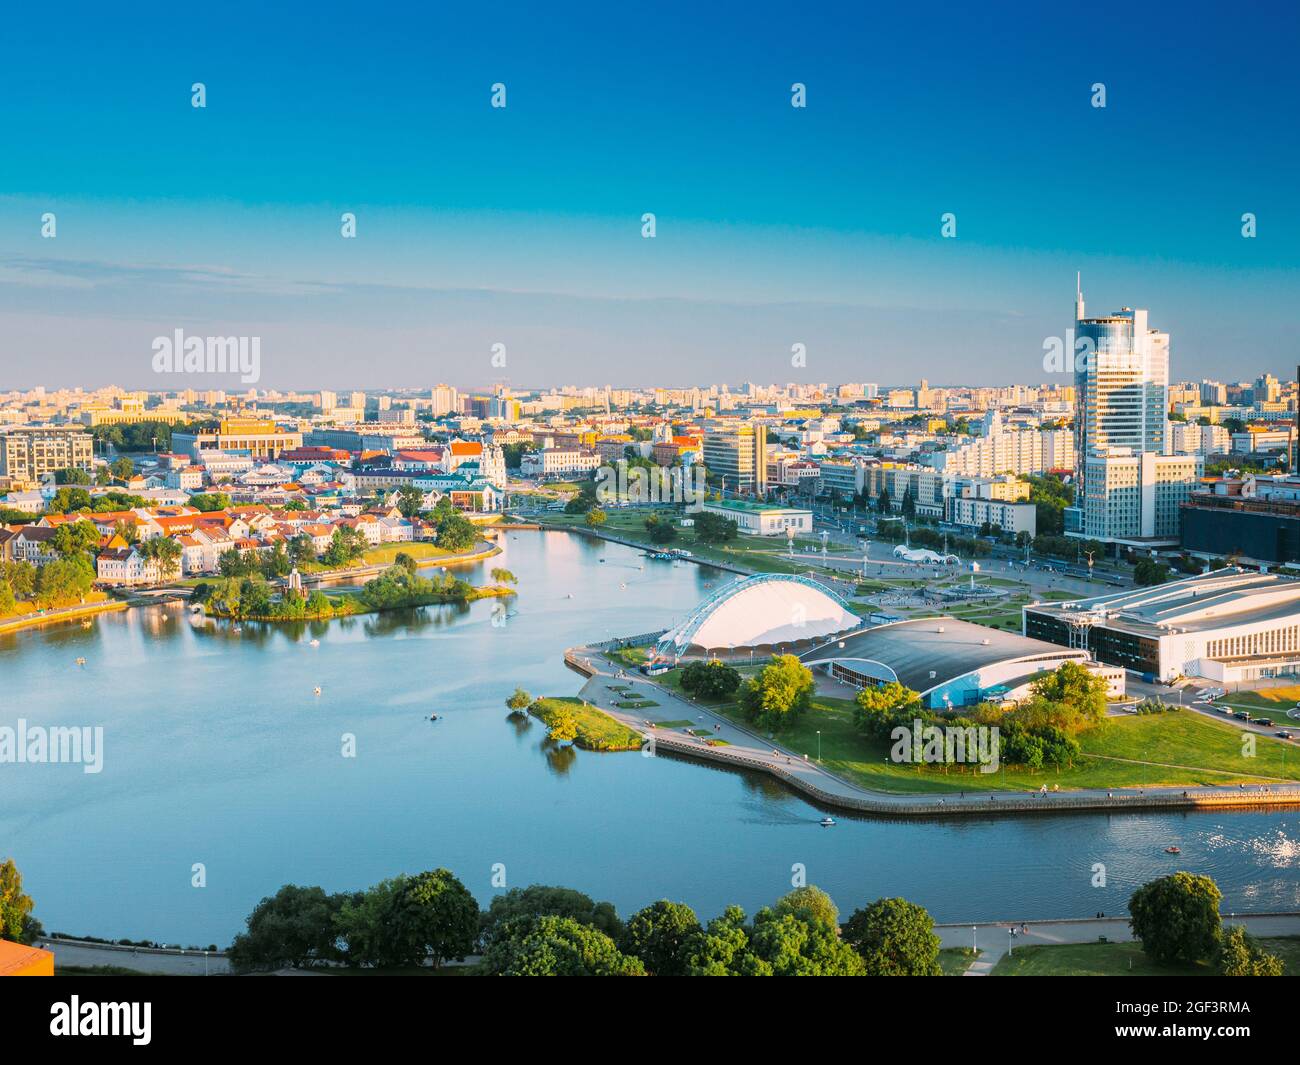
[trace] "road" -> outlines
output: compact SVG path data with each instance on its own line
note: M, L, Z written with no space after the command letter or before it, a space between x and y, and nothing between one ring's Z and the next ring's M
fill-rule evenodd
M60 940L39 940L36 945L54 952L56 968L113 966L151 974L196 976L226 974L231 970L225 955L205 955L201 952L180 953L142 948L135 949L81 942L71 943Z

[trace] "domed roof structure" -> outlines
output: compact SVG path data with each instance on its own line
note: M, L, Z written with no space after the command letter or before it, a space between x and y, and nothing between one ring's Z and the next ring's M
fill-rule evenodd
M735 579L705 600L680 624L669 630L657 644L658 655L679 656L692 647L707 651L740 648L772 647L822 639L860 627L863 620L848 610L842 598L812 578L783 574L762 574Z

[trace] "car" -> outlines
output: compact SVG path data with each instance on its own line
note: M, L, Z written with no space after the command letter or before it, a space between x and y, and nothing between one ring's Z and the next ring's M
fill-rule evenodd
M1275 732L1275 736L1285 739L1291 739L1291 733L1286 729L1280 729Z
M1254 723L1267 727L1271 727L1274 725L1274 721L1269 718L1264 718L1263 717L1255 719Z
M1250 714L1246 712L1236 712L1232 715L1237 719L1247 722L1251 720Z

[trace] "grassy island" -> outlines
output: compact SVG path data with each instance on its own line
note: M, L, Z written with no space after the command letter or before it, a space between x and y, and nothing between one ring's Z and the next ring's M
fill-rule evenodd
M528 712L552 729L566 716L570 716L576 726L575 746L595 751L623 751L639 749L642 743L641 735L597 708L573 697L549 697L536 700L528 708Z

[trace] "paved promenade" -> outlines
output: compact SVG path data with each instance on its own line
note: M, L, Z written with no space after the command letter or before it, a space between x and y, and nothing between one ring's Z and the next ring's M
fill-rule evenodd
M1163 809L1187 810L1230 807L1300 806L1300 784L1258 784L1182 788L1175 787L1088 789L1054 792L973 791L966 794L895 794L864 789L830 772L815 761L702 706L637 673L624 671L590 648L573 648L566 652L566 662L589 677L579 696L644 735L652 735L657 748L739 768L769 772L821 805L858 812L891 816L940 816ZM616 703L631 701L631 695L641 695L658 703L650 720L646 711L621 709ZM708 736L691 736L685 727L653 728L650 721L689 720L696 730L708 729ZM709 746L709 738L724 740L727 746ZM612 691L612 687L629 688L629 694Z
M1104 936L1109 942L1130 942L1133 938L1126 918L1032 921L1024 925L1002 921L985 924L954 924L936 925L935 929L944 948L976 947L982 952L963 975L968 976L987 976L998 962L1008 953L1025 946L1038 946L1094 943ZM1242 925L1255 937L1300 936L1300 914L1225 915L1224 926ZM1009 933L1014 926L1018 933L1014 938Z

